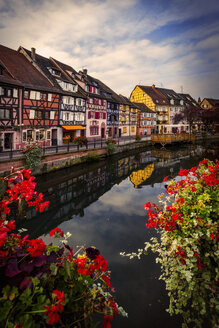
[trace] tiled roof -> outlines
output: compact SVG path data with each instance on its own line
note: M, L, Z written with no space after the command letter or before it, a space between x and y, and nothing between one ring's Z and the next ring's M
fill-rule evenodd
M36 53L35 54L35 63L51 82L62 94L68 95L72 95L72 92L70 92L62 90L62 89L57 81L57 79L58 79L65 82L70 82L69 80L62 71L62 70L58 68L54 62L48 58L42 56ZM60 75L56 78L49 70L49 69L53 69L60 72ZM78 86L79 91L73 93L75 97L76 96L82 97L84 96L84 92L82 96L81 88L79 87ZM22 48L26 53L29 57L31 60L31 51L24 48ZM56 61L59 63L61 62Z
M126 97L120 94L119 93L120 100L121 98L121 103L129 106L132 106L132 102Z
M51 84L44 76L37 71L22 54L14 50L4 46L0 45L0 59L11 73L13 75L14 79L20 81L23 86L28 88L47 91L54 92L55 88Z
M150 86L146 86L138 85L137 86L142 89L143 93L144 92L151 97L152 101L156 104L162 105L167 104L167 100L165 96L158 91L157 91L155 87Z
M154 113L154 111L149 108L143 103L139 103L133 102L134 105L142 112Z
M174 90L170 89L156 87L156 91L157 90L161 93L162 93L164 97L168 100L168 102L169 104L171 99L174 100L174 106L180 105L180 102L181 98Z
M196 107L200 109L201 109L201 108L194 98L193 98L188 94L180 93L178 94L180 97L184 102L187 106L192 107Z

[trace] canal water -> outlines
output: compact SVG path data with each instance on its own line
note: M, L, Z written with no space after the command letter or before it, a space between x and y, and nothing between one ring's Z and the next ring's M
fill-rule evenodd
M117 301L128 313L128 318L116 317L113 323L113 328L159 328L163 327L174 328L181 326L181 318L176 316L171 318L165 310L168 306L168 299L164 283L159 280L160 272L159 264L155 264L155 256L151 254L143 256L141 260L136 259L130 260L126 257L120 256L120 252L132 252L144 247L144 242L156 235L154 231L146 228L146 213L143 205L148 202L156 202L159 194L165 191L165 184L162 179L166 176L174 178L180 169L191 168L204 158L217 159L219 150L217 144L208 144L207 146L197 145L187 145L182 147L165 149L153 148L129 153L125 153L97 162L76 166L42 176L37 178L37 190L43 192L45 200L50 200L50 205L48 210L40 214L33 211L27 212L27 219L21 221L21 226L28 229L30 238L42 237L45 241L49 242L48 232L57 226L65 232L69 231L72 235L69 242L75 249L77 245L96 246L107 260L110 268L112 285L116 290L115 294Z

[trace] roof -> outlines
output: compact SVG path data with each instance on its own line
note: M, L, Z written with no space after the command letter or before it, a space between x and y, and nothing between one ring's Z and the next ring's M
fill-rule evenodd
M156 87L156 91L157 90L161 93L162 93L164 97L168 100L168 103L170 103L170 100L174 100L174 106L180 105L180 102L181 98L174 90L170 89Z
M120 94L119 93L120 100L121 98L121 103L127 105L132 106L133 104L127 97Z
M14 80L19 82L23 87L34 89L47 91L52 92L57 91L48 80L35 68L31 64L22 54L14 50L4 46L0 44L0 60L11 74Z
M78 92L73 93L69 91L64 91L61 87L57 81L57 79L69 83L70 81L62 71L62 70L58 68L53 59L51 60L36 53L35 54L35 58L34 62L51 82L56 88L64 94L69 95L75 94L73 95L83 97L84 95L85 94L82 95L81 89L78 85ZM22 47L19 48L25 51L31 61L32 61L31 52L31 51ZM57 78L51 73L49 69L53 69L60 73L61 74L57 76ZM63 64L57 61L57 63L64 65L68 67L68 65ZM72 81L73 85L77 83Z
M143 103L139 103L133 102L133 103L141 112L156 113L154 111L149 108Z
M156 104L162 105L167 104L167 100L166 98L163 94L156 90L157 89L153 86L147 86L137 85L138 87L142 89L143 93L144 92L151 97L152 101Z
M218 106L219 106L219 99L207 98L205 98L201 101L204 102L202 101L207 100L213 107Z
M185 103L188 106L192 107L196 107L200 109L201 109L200 105L196 102L197 101L188 94L180 93L178 94Z

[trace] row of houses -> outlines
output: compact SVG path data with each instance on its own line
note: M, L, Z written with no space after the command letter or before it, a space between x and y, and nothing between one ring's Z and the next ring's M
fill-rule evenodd
M198 106L197 102L188 94L179 94L170 89L158 88L154 85L150 86L136 85L129 98L118 94L101 81L89 75L87 69L78 72L71 67L51 57L47 58L37 54L35 49L28 50L22 47L16 51L0 44L0 137L2 150L21 149L28 143L33 142L46 146L53 146L71 142L77 137L86 136L88 140L112 137L134 137L138 135L150 135L154 133L165 133L188 130L188 126L185 121L175 125L173 119L175 114L181 112L186 106Z

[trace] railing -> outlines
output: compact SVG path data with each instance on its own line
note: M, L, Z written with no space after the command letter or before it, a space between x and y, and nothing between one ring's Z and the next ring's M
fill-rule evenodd
M49 147L44 145L42 148L43 155L49 155L61 153L76 152L80 150L84 150L99 149L106 147L106 139L104 138L97 138L99 139L94 139L89 141L86 145L79 146L78 144L72 143L66 143L68 144L49 146ZM21 150L14 150L10 149L12 150L0 152L0 162L8 160L15 159L23 158L23 154ZM133 136L128 136L126 137L114 137L113 138L118 146L136 142L135 137ZM141 140L144 141L150 140L150 136L141 136Z
M155 134L151 135L151 138L152 142L159 143L170 143L184 141L191 141L195 140L195 136L187 133L178 133L174 134Z

